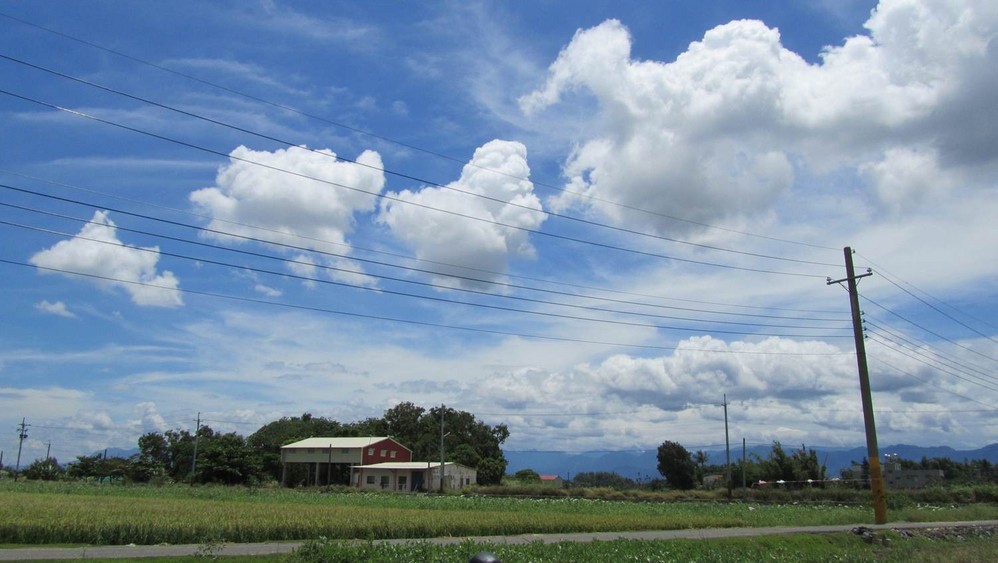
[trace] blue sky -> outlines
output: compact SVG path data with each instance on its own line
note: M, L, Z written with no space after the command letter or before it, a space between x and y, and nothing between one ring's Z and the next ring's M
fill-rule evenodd
M732 440L855 446L865 443L847 292L825 281L844 277L843 246L854 247L857 267L875 272L860 283L880 441L975 447L996 441L998 396L996 325L998 118L998 11L989 2L890 0L882 2L772 2L300 3L296 2L0 3L0 263L5 297L0 306L0 442L5 464L17 453L15 426L24 416L31 425L23 459L43 456L48 445L61 461L106 447L130 447L143 432L192 427L198 412L215 429L249 434L266 421L307 412L347 422L377 415L400 401L459 408L511 429L507 449L575 451L653 448L668 438L693 447L723 444L723 396L728 396Z

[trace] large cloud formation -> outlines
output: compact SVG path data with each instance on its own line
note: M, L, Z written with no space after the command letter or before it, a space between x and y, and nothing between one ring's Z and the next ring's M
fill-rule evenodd
M449 286L477 286L478 282L447 277L453 275L496 281L504 276L510 257L533 257L534 250L524 229L538 229L545 219L539 200L533 192L525 146L516 142L493 140L476 150L471 161L464 167L460 178L446 187L426 187L416 192L408 190L391 194L382 207L379 221L387 225L395 235L413 249L419 259L436 262L433 268L442 274L434 281ZM481 220L468 220L468 216Z
M116 226L105 211L96 211L91 221L72 239L61 241L50 248L37 253L30 258L29 262L37 267L92 276L97 283L106 287L118 287L126 290L135 304L145 306L176 307L183 305L183 300L179 290L179 281L171 271L156 272L159 255L159 247L142 248L126 245L118 238ZM46 270L39 270L43 273L51 273Z
M343 255L350 252L347 236L354 228L354 214L372 211L385 182L381 156L375 151L365 151L356 158L356 163L340 161L332 151L293 147L272 152L254 150L241 146L230 152L231 162L217 172L216 186L200 189L190 194L190 201L212 218L208 228L225 233ZM360 268L346 260L326 256L322 263L360 272ZM332 274L337 279L363 281L363 275L344 272ZM312 263L317 259L300 255L298 261ZM223 235L209 234L210 238L237 240ZM311 270L304 266L292 265L296 271Z
M750 216L770 206L791 187L802 166L820 172L846 167L863 173L883 209L900 210L949 186L941 179L948 174L961 179L949 185L979 187L998 167L998 47L994 39L998 23L998 6L987 0L884 0L866 23L870 35L848 38L841 46L825 48L819 64L811 64L782 46L779 32L756 20L733 21L710 30L672 63L631 59L631 37L621 22L611 20L577 33L551 66L544 86L520 99L521 108L530 115L562 101L566 94L580 89L594 95L602 111L602 131L581 143L565 163L568 191L551 202L559 208L574 206L593 209L610 220L644 223L661 231L689 229L615 204L707 222ZM914 163L929 175L919 182L901 183Z

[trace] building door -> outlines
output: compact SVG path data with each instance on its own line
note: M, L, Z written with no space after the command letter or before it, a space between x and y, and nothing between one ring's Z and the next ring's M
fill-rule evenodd
M412 471L412 491L421 490L423 487L425 471Z

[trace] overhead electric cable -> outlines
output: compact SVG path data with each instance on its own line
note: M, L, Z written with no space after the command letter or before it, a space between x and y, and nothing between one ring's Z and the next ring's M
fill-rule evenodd
M878 342L884 343L885 340L893 345L889 347L911 359L918 361L926 365L963 380L969 383L980 385L998 392L998 387L992 388L988 385L998 385L998 381L994 381L993 378L971 374L963 370L959 367L955 367L936 357L885 336L877 332L872 332L879 337ZM964 374L962 375L981 381L973 381L957 374ZM902 349L911 352L909 353L902 352Z
M988 390L998 392L998 387L990 387L987 383L983 383L966 378L946 368L933 363L921 357L911 354L903 347L894 342L884 338L876 333L871 333L869 336L872 340L885 346L896 353L927 366L940 372L949 375L967 383L981 387Z
M864 257L868 262L877 267L883 278L896 287L937 312L978 335L997 343L998 341L993 337L983 333L952 316L933 305L895 281L890 277L897 277L878 266L868 259ZM939 299L934 297L910 283L905 281L898 277L898 280L924 294L932 299L981 323L996 328L995 326L986 320L978 318L964 311L961 311Z
M987 407L992 410L998 410L998 406L992 405L971 397L961 394L942 386L935 382L927 380L912 374L874 356L869 359L897 372L922 382L938 388L941 390L964 399L980 404Z
M466 266L445 262L417 258L412 256L296 234L198 213L185 209L181 209L84 187L4 169L0 169L4 173L69 189L102 196L180 214L293 238L398 258L410 261L480 273L585 290L641 298L745 309L779 311L814 314L839 314L841 311L764 306L717 302L639 293L582 284L572 283ZM0 186L43 197L51 198L87 206L115 210L109 207L55 196L36 191L0 184ZM680 310L709 312L717 314L739 315L734 313L664 305L653 305L643 302L621 302ZM216 231L224 235L269 244L282 245L271 241L222 231ZM411 268L415 270L457 278L465 277L439 271ZM781 318L801 318L775 315L749 315L758 317ZM116 212L145 218L146 216L118 209ZM307 247L286 245L290 248L319 252ZM566 292L566 294L584 297L588 296ZM349 257L354 260L363 261L353 255ZM156 221L166 221L156 217Z
M865 318L865 324L872 329L889 334L896 339L907 344L910 349L918 349L922 348L928 350L941 361L945 361L950 367L957 366L957 369L975 373L993 379L994 377L984 370L968 365L951 355L947 354L935 347L917 339L894 331L887 327L878 324Z
M145 287L183 294L188 294L254 304L271 306L380 321L393 322L418 326L464 331L503 336L511 336L534 339L640 349L677 351L680 347L609 342L524 333L454 325L346 311L326 308L265 300L198 290L186 289L155 284L57 268L39 266L15 260L0 258L0 263L87 278ZM724 353L743 354L754 353L730 350L695 350L683 347L683 350ZM754 352L758 354L773 355L816 355L809 353Z
M515 179L526 179L512 174L467 162L461 159L410 144L385 136L305 112L293 107L256 96L203 79L79 38L0 12L1 16L52 34L126 59L207 86L285 111L335 126L349 131L381 140L420 152L465 165L469 164L473 167ZM637 212L671 220L760 239L825 250L837 251L837 248L751 233L682 218L586 194L589 199ZM542 186L559 192L577 196L584 195L565 188L534 181L535 185Z
M893 311L869 297L860 296L865 300L871 303L886 312L911 325L950 343L967 351L987 359L998 362L998 359L989 356L964 345L954 341L949 338L935 332Z
M598 323L689 332L700 332L754 336L768 336L788 338L851 338L847 335L787 334L725 330L661 325L631 321L585 317L547 311L539 311L443 298L338 281L311 277L289 272L281 272L240 264L234 264L203 257L190 256L162 250L131 246L122 243L99 239L38 227L29 226L1 220L0 224L39 231L127 249L231 268L239 269L281 277L296 279L303 281L378 293L492 310ZM809 330L842 330L835 327L806 327L793 326L789 328L805 328ZM286 262L307 265L312 263L274 258ZM424 283L391 278L395 281L400 281L422 285L431 285ZM580 306L575 306L556 303L550 304L573 308L585 308ZM508 297L512 299L537 302L526 298ZM720 324L724 321L698 321ZM234 252L250 253L236 249L228 249ZM726 324L749 324L730 321ZM472 293L484 293L471 290L463 290ZM260 258L263 254L251 253ZM493 297L501 297L493 294L486 294Z
M837 264L798 259L744 251L693 242L611 225L579 217L554 212L455 187L434 182L383 167L378 167L355 160L331 154L283 139L248 129L128 93L44 67L0 53L0 58L104 91L209 123L244 133L291 147L298 148L325 157L422 183L434 187L512 207L518 208L556 218L633 235L705 249L759 258L803 264L835 267Z
M470 282L592 300L644 307L691 311L706 314L819 322L845 322L845 318L827 318L799 317L711 311L702 309L685 308L597 297L553 290L438 272L367 259L257 238L145 215L20 188L0 183L2 188L83 206L102 209L125 215L191 229L205 233L284 248L386 267L450 278ZM279 257L225 247L122 227L117 227L127 231L203 246L308 265L312 265ZM472 292L463 288L398 279L380 275L329 266L323 266L328 269L416 284L426 285L439 289ZM783 326L758 323L742 323L640 313L603 309L609 312L695 321L778 327ZM92 224L99 224L87 219L1 202L1 206ZM496 296L491 293L474 291L481 294ZM542 303L553 304L557 303L538 301Z
M351 186L300 173L222 152L101 118L87 113L63 107L1 89L0 93L45 107L143 135L248 164L372 196L378 198L405 204L442 213L547 237L612 250L661 259L741 271L798 277L819 278L827 278L823 275L759 269L677 257L633 249L537 230L431 206L412 201Z

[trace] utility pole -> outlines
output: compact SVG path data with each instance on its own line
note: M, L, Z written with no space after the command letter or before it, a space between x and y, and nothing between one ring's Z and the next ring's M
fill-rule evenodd
M199 440L200 420L200 411L197 414L194 449L191 473L191 482L193 485L196 469L197 457Z
M51 443L51 441L50 440L47 444L46 460L50 459Z
M730 460L730 448L728 424L726 393L723 400L725 428L726 456L726 483L729 501L732 497L732 478Z
M22 421L18 427L18 434L19 438L18 453L16 462L15 473L15 481L18 476L21 457L23 442L28 436L26 432L26 428L31 425L25 423L25 419L26 418L22 417Z
M444 493L445 458L444 441L445 436L444 431L444 419L445 407L442 403L441 408L441 421L440 425L441 429L440 436L440 484L439 489L440 493Z
M870 470L871 488L876 524L883 524L887 523L885 492L878 447L870 382L866 356L862 316L859 303L857 283L859 279L873 275L869 268L866 274L855 275L851 247L844 247L844 255L847 278L837 280L827 279L827 285L840 284L845 280L849 292L857 362L860 384Z
M742 489L746 489L746 440L743 436L742 460L741 462L742 484Z

